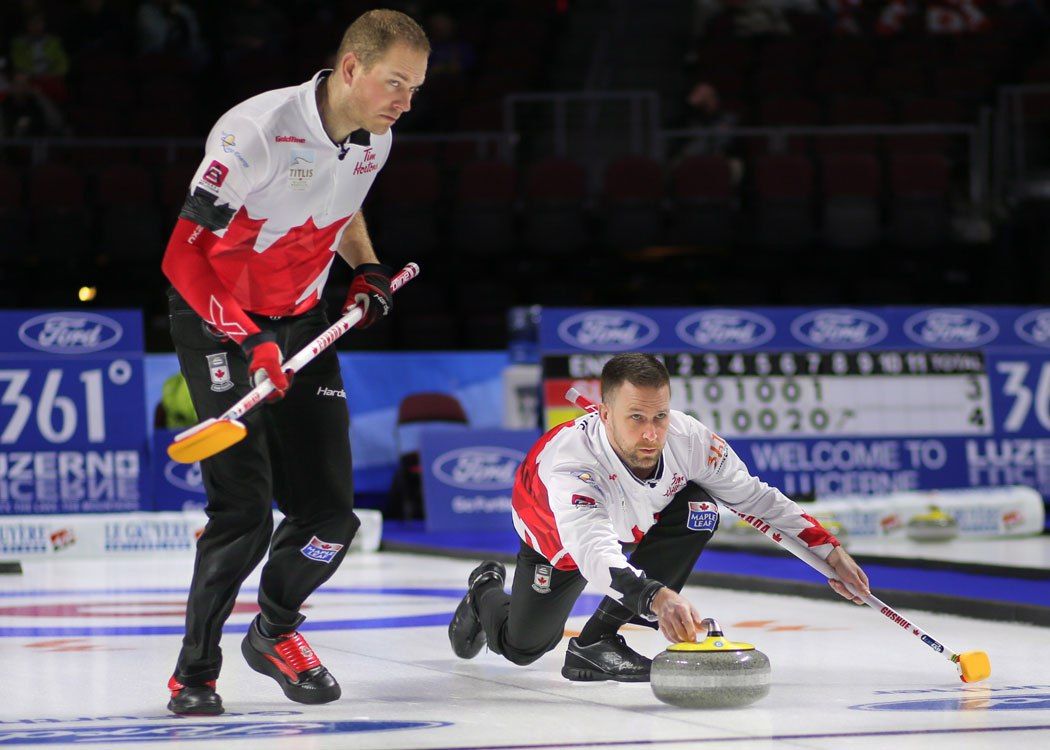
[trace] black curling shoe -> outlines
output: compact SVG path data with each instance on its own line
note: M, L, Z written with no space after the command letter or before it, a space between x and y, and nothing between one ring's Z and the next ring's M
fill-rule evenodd
M257 615L242 643L242 653L249 666L256 671L275 680L290 700L305 704L322 704L337 700L341 695L341 689L337 681L322 664L303 636L296 631L285 633L274 638L264 636L259 629Z
M480 585L490 582L495 582L503 589L506 576L505 566L495 561L485 561L472 571L468 578L468 590L458 606L449 625L448 632L450 643L455 654L460 658L469 659L475 657L486 644L486 637L476 609L475 596Z
M224 710L220 696L215 691L216 681L210 681L201 686L185 686L173 676L169 679L168 688L171 694L167 709L176 715L198 716L211 716L223 714Z
M648 682L650 678L651 660L639 654L627 646L623 637L617 634L612 634L588 646L581 646L576 638L570 638L561 675L572 681L593 681Z

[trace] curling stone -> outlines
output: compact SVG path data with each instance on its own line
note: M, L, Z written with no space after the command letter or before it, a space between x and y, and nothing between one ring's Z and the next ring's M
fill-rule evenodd
M653 660L650 679L652 690L658 699L671 705L686 708L720 708L746 706L769 694L771 674L769 659L751 644L728 641L715 619L707 618L701 623L707 630L707 636L701 642L684 642L670 646Z
M934 505L930 505L927 512L918 514L911 518L907 525L907 535L911 540L921 542L935 542L950 541L959 535L958 523L955 518Z

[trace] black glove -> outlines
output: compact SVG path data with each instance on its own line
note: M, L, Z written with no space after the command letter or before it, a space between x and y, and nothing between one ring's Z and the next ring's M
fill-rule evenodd
M382 317L386 316L392 308L392 294L390 284L392 269L385 265L377 263L366 263L357 266L343 309L343 315L355 304L359 303L363 308L363 315L356 327L366 328Z

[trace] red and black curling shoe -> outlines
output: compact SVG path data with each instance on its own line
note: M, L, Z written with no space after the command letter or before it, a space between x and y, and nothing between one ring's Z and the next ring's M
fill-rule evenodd
M242 654L251 668L274 679L281 687L286 696L293 701L306 704L322 704L337 700L341 695L341 689L337 681L322 664L303 636L295 630L272 638L263 635L259 628L258 615L251 625L241 645Z
M167 706L168 710L178 715L199 716L210 716L219 715L224 712L221 698L215 691L216 681L212 680L200 686L185 686L173 676L168 681L168 688L171 692L171 697Z

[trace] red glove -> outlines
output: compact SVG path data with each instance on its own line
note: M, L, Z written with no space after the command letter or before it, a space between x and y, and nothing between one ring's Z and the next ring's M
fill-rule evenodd
M356 267L355 272L343 310L343 315L355 304L360 304L363 309L363 315L356 327L366 328L389 313L392 307L392 295L390 286L391 268L385 265L376 263L366 263Z
M283 371L281 366L283 359L280 349L276 341L276 334L271 331L264 331L246 338L242 344L245 353L249 360L249 371L253 384L257 386L266 379L270 380L275 389L267 400L274 401L283 397L290 386L290 372Z

